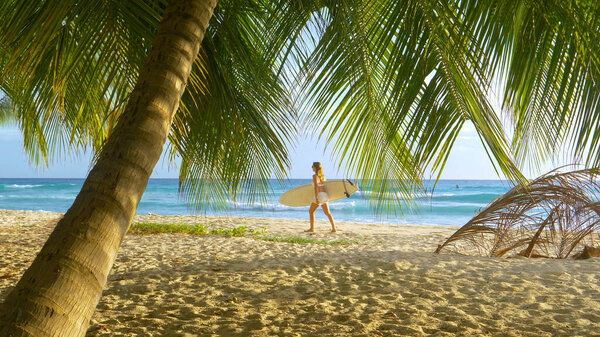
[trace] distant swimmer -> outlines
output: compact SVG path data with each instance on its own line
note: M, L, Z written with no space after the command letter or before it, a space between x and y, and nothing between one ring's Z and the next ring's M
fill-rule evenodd
M457 183L456 188L456 189L460 189L459 185Z

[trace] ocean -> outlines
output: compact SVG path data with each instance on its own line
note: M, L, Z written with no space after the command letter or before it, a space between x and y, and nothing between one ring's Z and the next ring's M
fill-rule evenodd
M440 180L433 193L415 200L416 206L410 209L404 209L403 214L375 214L370 206L369 191L359 191L350 197L329 204L335 220L367 223L380 223L459 226L464 224L491 201L508 191L511 187L510 182L498 180ZM165 215L224 215L254 217L308 219L308 207L295 208L283 206L277 202L280 195L290 188L310 183L311 179L289 179L284 186L280 186L276 181L272 182L273 194L268 197L268 202L264 205L230 201L228 209L202 211L202 213L195 212L178 194L178 179L151 179L136 213L141 215L151 213ZM72 204L83 183L83 179L0 179L0 209L43 211L64 213ZM327 220L320 208L316 214L317 220ZM434 183L425 181L425 185L430 185Z

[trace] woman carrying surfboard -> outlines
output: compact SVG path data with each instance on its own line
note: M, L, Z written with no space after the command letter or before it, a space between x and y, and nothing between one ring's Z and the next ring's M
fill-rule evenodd
M312 177L315 197L314 201L310 206L309 210L310 224L310 228L305 232L314 232L315 212L318 208L320 204L325 214L328 218L331 224L332 228L331 232L336 232L334 220L328 206L329 197L325 188L325 184L326 179L324 175L322 167L320 162L313 162L312 168L315 173Z

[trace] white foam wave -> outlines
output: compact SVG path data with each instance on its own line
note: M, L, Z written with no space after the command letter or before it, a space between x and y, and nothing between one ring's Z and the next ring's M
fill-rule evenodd
M42 198L54 199L69 200L73 200L77 197L73 196L46 196Z
M6 185L6 187L11 188L31 188L43 186L44 185L31 185L27 184L23 185L15 184L11 184L13 185Z
M378 192L368 191L361 191L360 193L366 198L368 198L372 196L376 196L377 197L382 196L384 200L385 199L392 199L397 200L395 199L403 200L404 198L402 194L398 192L384 192L383 194ZM414 193L413 197L417 197L419 195L415 194Z
M352 202L346 202L330 203L329 205L330 209L342 209L350 207L354 207L356 206L356 202L354 201L350 201Z
M20 195L10 194L8 195L0 195L0 198L17 199L22 199L43 200L48 199L69 200L74 200L76 196L72 196L50 195L44 195L26 194Z

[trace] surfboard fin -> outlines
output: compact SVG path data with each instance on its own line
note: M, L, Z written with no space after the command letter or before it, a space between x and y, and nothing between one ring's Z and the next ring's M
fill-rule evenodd
M351 197L350 196L350 195L347 191L346 186L344 181L344 187L345 191L344 193L347 198ZM346 179L346 183L347 182L352 186L354 187L354 183L348 179Z

